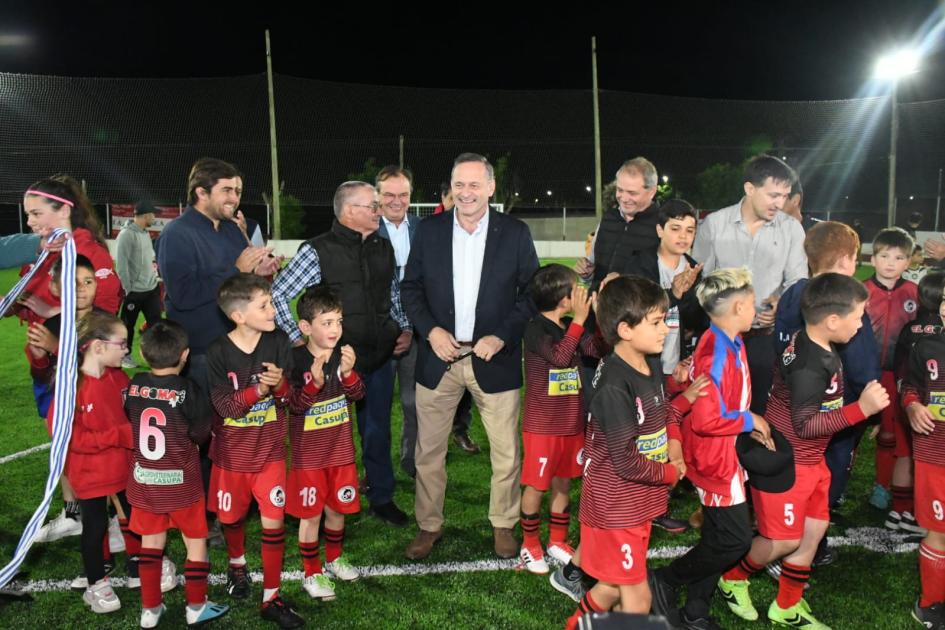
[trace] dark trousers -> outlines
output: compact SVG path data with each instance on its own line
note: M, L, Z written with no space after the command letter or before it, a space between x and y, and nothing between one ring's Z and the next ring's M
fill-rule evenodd
M854 454L863 435L869 427L868 422L862 422L842 430L834 435L826 448L825 455L826 462L831 473L831 480L829 492L829 505L831 509L837 506L841 496L844 492L848 483L854 460Z
M751 379L752 399L750 407L751 411L760 415L764 415L767 401L772 381L776 357L773 334L762 334L745 338L745 345Z
M85 572L90 586L105 577L103 546L103 541L107 531L109 518L108 513L109 500L107 496L88 499L79 499L81 518L83 528L80 543L81 553ZM126 516L130 519L131 513L131 506L127 501L124 492L119 492L117 496L122 506Z
M192 354L189 357L184 375L195 383L200 389L202 395L210 403L208 366L206 354ZM209 485L212 466L212 462L209 457L210 440L201 445L199 449L203 487L205 495L209 492ZM212 523L216 519L216 514L208 510L206 511L208 522Z
M159 284L153 290L145 292L134 292L126 294L121 308L120 317L127 329L128 335L128 348L132 347L134 332L139 313L143 311L146 322L150 325L161 319L162 306L160 296L161 288Z
M687 617L691 619L707 617L711 606L711 600L721 574L736 564L750 549L753 535L747 502L729 507L715 507L703 506L704 521L699 542L685 554L660 571L660 576L676 590L688 584L688 594L685 609Z
M360 374L366 389L366 396L356 403L357 424L362 446L362 461L369 484L367 495L371 505L382 505L392 501L394 489L394 476L391 458L391 412L394 376L393 362L389 360L372 372Z

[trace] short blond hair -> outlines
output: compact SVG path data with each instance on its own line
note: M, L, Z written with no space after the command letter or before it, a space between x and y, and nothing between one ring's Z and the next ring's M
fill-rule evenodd
M753 292L751 271L746 267L738 268L724 268L715 270L704 277L697 288L696 293L697 299L702 307L710 317L720 315L729 298L737 294Z

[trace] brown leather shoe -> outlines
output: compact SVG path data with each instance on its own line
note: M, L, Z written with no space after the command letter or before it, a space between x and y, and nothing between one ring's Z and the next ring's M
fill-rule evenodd
M495 551L498 556L506 559L518 556L520 549L520 543L515 539L512 528L506 528L494 527L494 535Z
M408 559L415 560L420 560L426 558L431 552L434 546L441 538L443 533L441 529L435 532L427 531L420 529L417 535L410 545L406 549L405 554Z
M462 450L470 454L476 454L481 451L480 447L473 441L467 432L454 434L454 443Z

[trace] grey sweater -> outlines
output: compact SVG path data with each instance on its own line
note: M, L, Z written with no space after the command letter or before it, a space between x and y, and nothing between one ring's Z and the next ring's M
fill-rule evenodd
M146 292L153 290L159 281L154 265L155 255L151 239L148 233L133 222L129 222L118 234L115 267L125 293Z

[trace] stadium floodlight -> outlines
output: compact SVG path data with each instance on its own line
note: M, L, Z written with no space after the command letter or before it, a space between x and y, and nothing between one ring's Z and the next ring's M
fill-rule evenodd
M547 196L551 197L552 196L552 192L553 191L549 190L547 191L546 192Z
M592 192L592 187L590 186L586 186L585 189L588 193Z
M875 66L874 73L874 77L879 80L886 81L896 81L904 76L918 72L920 57L918 50L909 48L903 48L888 53L879 58Z
M667 184L669 181L669 176L665 174L662 176L662 180L664 184Z

